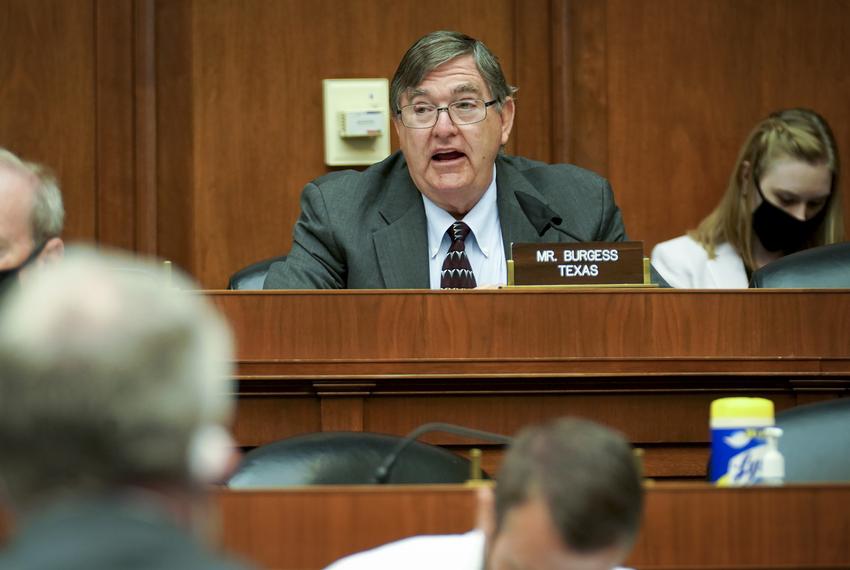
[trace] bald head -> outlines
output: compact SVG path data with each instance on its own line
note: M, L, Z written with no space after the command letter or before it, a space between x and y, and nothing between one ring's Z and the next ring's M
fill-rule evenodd
M41 263L62 256L63 244L60 238L64 221L64 211L61 194L54 177L42 166L23 161L7 150L0 148L0 271L19 267L29 262Z

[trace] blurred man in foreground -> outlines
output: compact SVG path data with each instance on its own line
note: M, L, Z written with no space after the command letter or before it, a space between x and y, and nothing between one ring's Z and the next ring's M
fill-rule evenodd
M0 289L25 277L30 267L61 258L64 248L61 236L64 220L64 211L61 193L54 177L43 166L23 161L7 150L0 148Z
M234 450L226 428L232 405L228 392L232 346L228 328L201 296L177 290L166 283L158 267L81 250L31 275L26 286L9 292L0 315L0 500L14 514L16 530L7 549L0 553L0 570L193 569L235 570L239 567L210 554L199 539L211 516L204 499L204 486L225 476ZM178 278L177 287L189 288Z
M479 495L480 528L463 535L414 537L345 558L330 566L328 570L430 569L457 570L612 570L627 558L639 529L643 498L639 469L628 442L618 433L587 420L561 419L523 430L511 446L500 471L494 495L485 492Z

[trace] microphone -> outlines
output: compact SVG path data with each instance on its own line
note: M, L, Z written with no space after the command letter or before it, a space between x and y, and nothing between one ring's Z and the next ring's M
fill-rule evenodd
M532 195L523 192L517 191L515 195L522 210L536 230L539 236L543 235L549 227L577 242L587 241L558 226L563 222L561 217L548 205Z
M558 232L578 242L584 242L585 240L560 227L559 227L563 220L555 211L546 204L534 196L520 191L516 191L515 195L521 208L540 236L542 236L549 227L553 228ZM652 265L650 265L651 282L657 284L662 288L669 288L671 287Z
M438 431L470 438L478 438L507 445L512 442L513 438L503 435L441 422L434 422L424 424L415 429L402 439L386 457L376 470L374 476L374 482L378 484L386 484L389 479L392 470L403 451L411 444L424 434Z

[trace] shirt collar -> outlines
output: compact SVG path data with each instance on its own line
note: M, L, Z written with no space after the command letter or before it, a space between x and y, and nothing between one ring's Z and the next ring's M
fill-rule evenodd
M496 219L497 197L496 168L494 163L492 180L486 191L472 209L464 216L463 220L470 228L472 235L480 245L479 237L485 231L488 220ZM443 239L449 239L446 234L447 229L456 221L454 217L431 201L426 195L421 193L426 214L428 230L428 249L430 258L434 258L438 255ZM482 253L488 258L492 253L489 248L482 248Z

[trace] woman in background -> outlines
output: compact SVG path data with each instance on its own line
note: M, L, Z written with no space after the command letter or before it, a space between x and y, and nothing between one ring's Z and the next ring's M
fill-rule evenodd
M787 254L808 248L843 241L843 216L839 188L839 159L834 137L826 121L815 112L804 109L791 109L774 113L757 125L748 138L740 153L727 190L719 205L695 229L680 237L658 244L652 251L652 264L671 286L679 288L746 288L753 271Z

